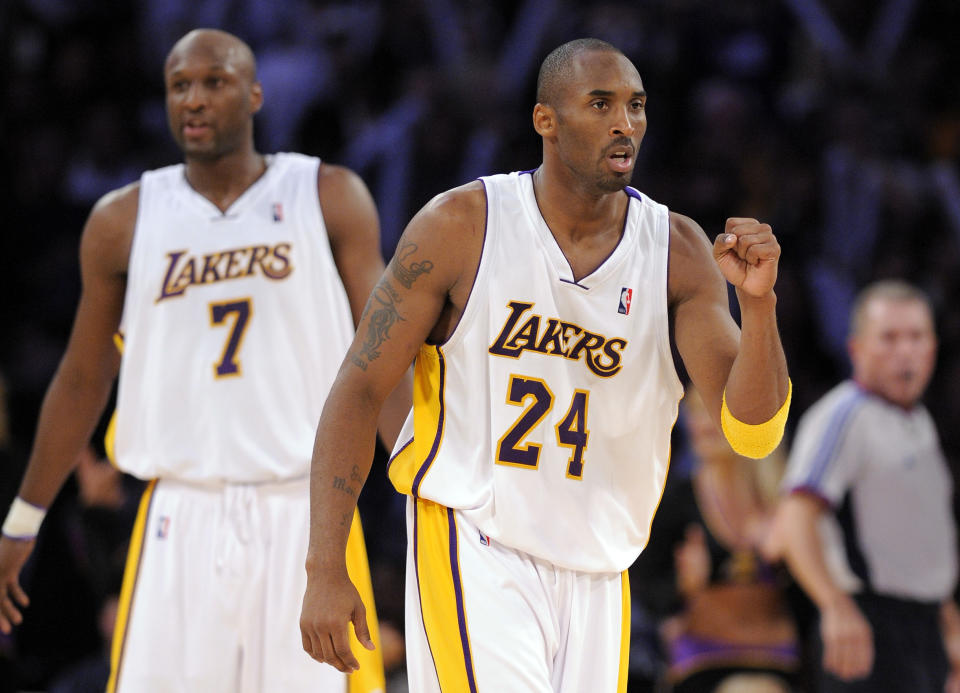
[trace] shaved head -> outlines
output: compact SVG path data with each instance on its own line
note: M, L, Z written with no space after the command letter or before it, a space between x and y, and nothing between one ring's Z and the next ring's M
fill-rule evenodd
M249 45L234 35L224 31L215 29L196 29L186 34L173 46L165 62L165 73L169 70L187 55L200 54L207 56L211 61L232 67L237 74L256 82L256 60Z
M553 50L545 59L542 64L538 76L536 97L538 102L547 105L553 105L559 96L565 83L571 78L573 70L573 59L581 53L591 51L611 52L623 55L621 51L611 44L603 40L592 38L581 38L566 43Z

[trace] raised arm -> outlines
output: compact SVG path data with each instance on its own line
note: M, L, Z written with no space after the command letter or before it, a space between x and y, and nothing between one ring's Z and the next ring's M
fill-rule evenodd
M19 572L33 548L36 528L24 525L22 511L33 509L33 520L38 520L50 505L73 468L80 452L87 444L108 400L119 366L119 355L113 343L113 336L119 325L124 297L127 265L138 200L138 186L134 184L106 196L94 207L83 231L80 248L82 291L67 348L45 396L40 412L36 436L26 472L0 542L0 630L6 633L23 619L19 607L28 606L27 596L19 584Z
M774 286L776 279L780 248L769 226L752 219L729 218L724 233L717 236L712 248L700 227L691 218L671 213L669 295L675 344L690 377L715 421L721 425L734 450L753 457L763 457L775 447L782 435L789 390L787 367L776 323ZM725 279L735 286L741 314L741 329L737 327L729 313ZM766 423L775 418L772 436Z
M384 271L380 245L380 229L377 211L373 199L361 178L349 169L337 165L321 164L318 180L318 192L333 256L346 291L355 327L359 324L364 305ZM411 406L412 400L411 377L403 377L384 403L379 420L380 439L388 450L392 448Z
M342 671L354 671L358 665L348 646L348 625L352 620L359 641L372 648L366 625L365 609L347 575L345 549L353 511L371 465L376 422L384 402L410 367L421 345L430 338L443 340L460 315L473 281L482 244L486 202L481 184L475 183L437 197L412 219L399 242L395 255L370 296L360 320L357 334L327 399L318 428L311 472L311 528L306 567L308 581L301 618L304 649L318 661L329 663Z

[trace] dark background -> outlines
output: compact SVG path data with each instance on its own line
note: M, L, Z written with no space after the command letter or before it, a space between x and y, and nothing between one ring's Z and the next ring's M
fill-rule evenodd
M922 286L933 297L941 345L937 371L926 398L955 471L960 463L960 147L960 5L954 0L643 0L628 2L402 0L357 2L205 0L7 0L0 5L0 187L0 383L5 383L8 426L0 414L0 508L14 495L32 439L39 404L65 345L79 291L77 252L80 231L91 206L103 193L137 179L141 171L181 160L165 126L162 61L176 39L195 26L223 27L248 41L257 55L267 104L255 122L261 151L298 150L349 166L364 177L380 208L384 254L389 257L407 219L434 194L487 173L533 168L540 162L540 143L530 124L537 68L548 51L572 37L595 36L613 42L636 63L648 92L648 129L632 183L641 191L698 221L712 239L728 216L755 216L772 224L783 248L777 291L780 325L795 387L792 424L809 405L848 372L845 347L847 313L856 290L878 278L899 277ZM89 568L89 549L73 522L86 513L72 483L53 511L29 573L38 605L18 638L0 638L0 680L38 686L100 647L94 618L100 600L111 588ZM391 566L403 557L394 517L367 520L372 559ZM383 475L376 470L363 504L389 502ZM397 618L390 595L382 600L387 618ZM116 511L127 518L135 502Z

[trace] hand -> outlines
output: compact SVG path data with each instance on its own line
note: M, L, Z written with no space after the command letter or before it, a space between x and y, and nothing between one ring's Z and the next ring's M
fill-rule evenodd
M703 530L698 524L690 524L685 531L684 542L674 550L674 559L678 592L688 599L704 589L708 585L711 567L709 552L707 548Z
M5 634L10 634L14 625L19 625L22 621L21 609L29 606L29 598L19 583L19 573L33 549L36 540L17 540L4 536L0 540L0 630Z
M341 575L320 574L313 576L309 575L301 613L300 625L304 650L317 661L327 663L344 673L351 673L360 667L350 648L348 629L348 623L352 621L358 641L369 650L374 650L366 620L365 609L359 594L344 569Z
M107 462L97 458L89 447L79 453L75 471L80 500L85 507L98 507L114 510L121 508L125 500L121 474L119 470Z
M850 680L867 676L872 671L874 654L872 629L852 599L848 595L844 594L833 600L828 607L821 609L821 636L824 644L823 661L823 668L843 680Z
M768 296L773 289L777 276L778 262L781 250L770 226L749 218L729 218L726 222L724 233L717 236L714 243L713 254L726 280L750 296L761 298Z

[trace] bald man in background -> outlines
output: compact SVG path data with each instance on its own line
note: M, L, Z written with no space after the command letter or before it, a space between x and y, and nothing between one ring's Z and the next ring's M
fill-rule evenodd
M112 653L108 691L377 691L384 686L367 562L357 516L344 520L351 527L348 557L352 577L364 586L368 628L357 632L360 670L349 676L312 660L303 650L298 625L308 533L310 459L317 419L367 298L383 270L376 207L362 180L351 171L299 154L261 155L253 145L253 118L264 101L253 54L245 42L220 30L195 30L174 44L164 67L168 122L186 163L146 172L139 181L107 194L95 205L83 232L80 249L82 291L69 344L44 401L28 469L6 519L0 541L0 630L9 633L29 603L18 576L33 547L40 523L100 419L119 371L118 407L108 444L120 469L148 481L131 542ZM409 384L399 386L378 429L386 445L393 445L410 401Z

